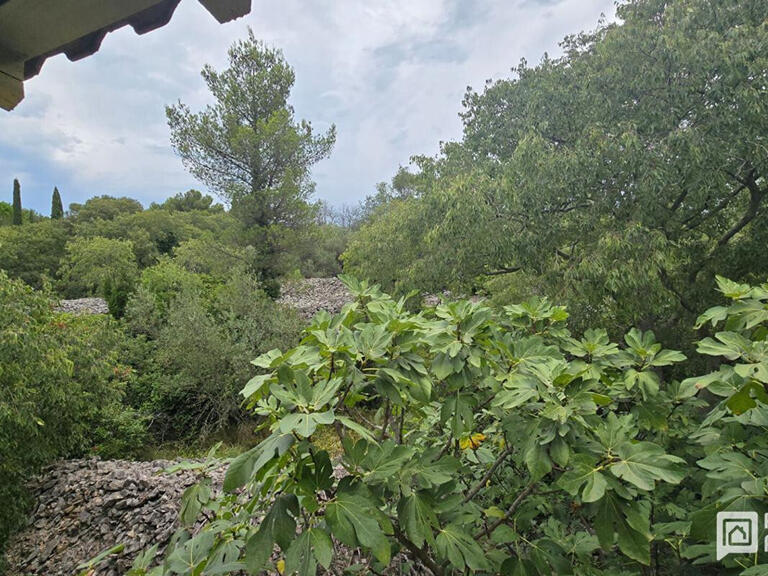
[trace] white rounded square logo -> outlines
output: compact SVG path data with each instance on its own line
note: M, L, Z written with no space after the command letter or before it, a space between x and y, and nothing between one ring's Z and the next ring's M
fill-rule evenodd
M729 554L749 554L758 552L758 514L754 512L739 512L728 511L717 513L717 540L716 549L717 561Z

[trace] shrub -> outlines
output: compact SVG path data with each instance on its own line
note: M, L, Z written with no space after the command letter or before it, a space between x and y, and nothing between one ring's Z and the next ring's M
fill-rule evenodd
M138 269L133 252L133 245L130 241L110 239L101 237L75 238L67 243L65 256L63 260L60 272L62 292L70 297L77 297L102 294L108 286L125 285L132 287L138 275Z
M26 223L22 226L0 226L0 269L5 270L10 278L18 278L37 289L42 287L46 278L51 279L56 277L60 261L64 254L68 233L68 226L65 222L49 220L31 223Z
M224 479L224 496L213 499L204 485L185 493L182 520L189 531L203 508L207 519L202 530L180 532L155 574L246 570L253 574L277 568L282 574L314 575L319 565L328 570L337 550L333 540L364 552L360 561L374 573L385 573L397 554L398 573L467 574L640 574L724 573L714 559L714 510L741 509L745 500L759 507L765 498L767 436L758 432L768 414L768 356L765 349L768 320L768 284L755 288L719 279L720 290L736 303L706 311L698 325L724 323L726 330L700 341L699 352L728 359L715 373L678 382L665 377L669 368L686 360L680 352L663 348L650 332L630 329L620 347L598 328L574 338L566 328L567 311L542 299L507 306L498 314L482 303L459 301L417 315L364 283L347 282L358 301L337 315L317 314L299 346L285 352L273 349L252 362L265 372L251 379L241 391L252 411L264 418L269 437L231 462ZM315 443L326 428L334 429L343 447L343 478L335 473L329 454ZM702 387L723 398L712 408L698 395ZM744 575L766 573L756 554ZM363 405L378 408L373 420L360 415Z
M165 257L155 265L142 271L140 282L140 287L153 296L157 306L157 311L161 318L166 314L172 301L183 292L189 293L210 294L212 280L205 275L193 273L178 265L175 261Z
M52 313L51 302L46 294L35 291L0 271L0 359L0 488L0 546L22 520L28 498L23 485L42 465L58 457L71 457L93 452L108 455L129 455L142 443L143 420L120 403L130 371L117 360L124 342L122 332L112 319L105 317L76 317Z
M234 274L227 284L216 284L166 261L145 271L140 288L130 300L126 315L129 326L134 333L148 338L139 357L141 375L135 387L135 401L153 414L153 432L162 440L186 438L220 432L243 421L248 416L240 409L239 384L251 375L252 367L247 358L255 351L263 352L275 346L291 345L296 342L300 324L295 314L282 308L267 297L255 277L240 273Z

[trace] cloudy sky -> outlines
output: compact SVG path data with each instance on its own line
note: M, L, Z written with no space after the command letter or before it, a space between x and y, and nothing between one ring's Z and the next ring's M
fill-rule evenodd
M225 66L227 47L251 26L260 39L282 49L297 75L292 100L297 117L309 119L319 131L335 122L338 134L333 156L315 166L316 195L336 205L355 204L373 191L375 183L389 179L414 154L436 154L439 142L461 138L460 103L467 86L482 87L486 79L504 78L521 57L536 63L544 53L559 54L558 42L567 34L594 28L602 13L610 19L614 11L612 0L393 0L369 2L349 0L279 1L254 0L251 15L221 26L195 0L183 0L169 25L139 37L128 27L107 35L98 54L73 64L60 55L47 61L40 75L26 83L26 99L11 113L0 110L0 199L10 201L13 177L21 180L24 205L48 214L52 187L59 186L65 205L101 194L132 196L147 204L199 185L186 171L170 146L163 106L180 100L197 110L210 100L198 71L207 62L218 68Z

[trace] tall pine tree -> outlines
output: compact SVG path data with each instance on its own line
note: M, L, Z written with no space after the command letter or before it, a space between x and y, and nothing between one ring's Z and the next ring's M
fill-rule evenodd
M63 217L64 213L61 197L57 187L54 187L52 199L51 212L51 219L60 219Z
M12 225L22 225L22 213L21 196L20 185L18 179L14 179L13 199Z

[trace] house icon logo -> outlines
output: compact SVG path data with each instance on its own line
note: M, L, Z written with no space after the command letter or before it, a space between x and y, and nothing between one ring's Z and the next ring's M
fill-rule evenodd
M717 513L717 533L716 556L718 560L732 553L745 554L756 553L758 549L758 512L737 512L727 511Z

